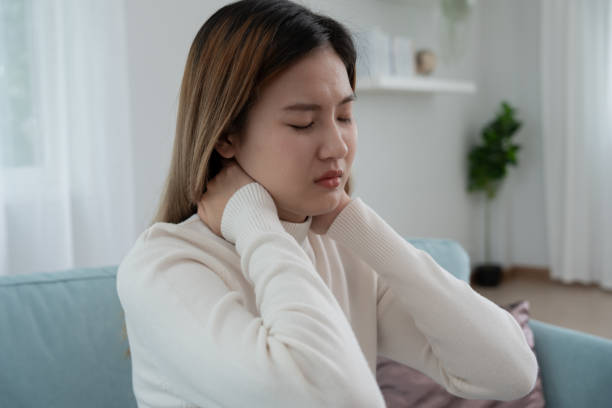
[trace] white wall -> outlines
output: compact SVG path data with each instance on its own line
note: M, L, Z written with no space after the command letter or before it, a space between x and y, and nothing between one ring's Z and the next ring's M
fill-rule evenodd
M544 266L548 264L547 239L545 229L545 217L540 109L540 90L539 86L540 62L540 34L539 30L540 2L529 0L488 0L479 2L480 40L479 89L481 90L476 117L478 121L484 123L491 119L499 107L499 102L504 98L518 109L517 116L523 123L523 127L515 134L515 141L522 146L518 167L510 167L507 179L493 205L492 212L493 219L492 235L495 239L492 249L493 258L506 264ZM476 211L483 210L479 202Z
M126 20L128 40L128 57L131 98L131 111L135 172L134 176L135 194L135 215L137 228L136 235L147 227L154 216L168 169L171 155L180 83L189 47L196 33L204 21L226 1L215 1L184 0L174 2L159 0L128 0L126 4Z
M402 235L452 238L460 242L475 262L482 258L480 199L465 192L466 156L470 143L477 138L482 125L492 118L501 97L506 97L521 108L528 122L517 139L529 145L521 155L521 167L511 174L494 213L508 213L511 227L502 234L498 224L494 233L502 238L494 247L494 254L511 263L543 265L546 261L543 233L543 200L541 192L541 170L538 146L538 100L535 94L537 67L520 58L526 45L528 55L534 57L538 50L530 34L537 34L537 16L527 15L528 1L506 2L491 0L478 4L469 27L467 51L463 59L447 64L440 60L435 76L474 79L480 88L477 94L359 94L355 106L355 116L359 129L358 149L353 170L356 196L360 196ZM200 26L224 1L183 0L179 2L130 0L126 10L131 91L132 129L134 137L136 171L134 175L136 190L135 214L139 228L134 237L144 229L154 215L170 160L180 82L189 46ZM405 34L413 38L417 47L439 51L440 29L437 2L425 0L398 1L312 0L302 3L337 18L355 32L376 25L393 34ZM504 20L508 15L522 19L519 23ZM497 47L498 42L511 49L504 52Z

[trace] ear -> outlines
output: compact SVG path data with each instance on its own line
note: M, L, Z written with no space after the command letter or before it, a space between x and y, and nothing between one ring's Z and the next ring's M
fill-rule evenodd
M235 156L236 150L236 146L235 141L236 139L234 134L223 134L220 138L215 145L215 149L222 157L226 159L230 159Z

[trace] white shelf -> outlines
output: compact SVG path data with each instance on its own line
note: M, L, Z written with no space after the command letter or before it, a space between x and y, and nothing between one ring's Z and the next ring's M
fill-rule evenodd
M373 78L367 77L357 79L357 91L368 92L384 91L403 92L439 92L462 93L476 93L476 84L472 81L417 77L419 76L411 77L382 76Z

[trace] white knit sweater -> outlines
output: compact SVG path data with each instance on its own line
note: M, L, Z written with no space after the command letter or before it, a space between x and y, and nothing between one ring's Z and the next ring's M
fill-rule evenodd
M308 231L312 218L301 224L279 220L273 199L263 186L254 182L240 188L228 202L222 217L222 238L214 234L195 214L179 224L157 223L143 232L122 262L117 272L117 291L124 310L131 353L133 388L139 407L385 407L375 376L377 354L405 363L431 377L451 393L465 398L508 400L522 398L535 387L538 365L521 329L511 314L472 290L470 286L439 266L429 254L410 245L358 197L353 199L336 218L325 236Z

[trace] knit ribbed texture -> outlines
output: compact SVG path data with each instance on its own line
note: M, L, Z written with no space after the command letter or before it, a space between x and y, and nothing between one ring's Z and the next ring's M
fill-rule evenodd
M271 196L263 186L257 183L250 183L236 191L227 204L222 219L222 231L226 240L235 240L237 251L240 255L240 264L244 276L253 286L256 306L261 315L262 325L254 335L251 345L258 340L267 342L267 355L260 348L258 357L262 368L273 370L278 365L297 368L310 376L306 380L315 392L323 390L320 405L352 408L358 400L368 407L384 407L384 400L353 331L337 300L323 281L303 248L283 226L277 215L275 204ZM361 395L335 394L334 388L343 387L354 382L359 383ZM289 225L290 230L305 232L304 228L310 225L310 217L305 223ZM315 368L321 369L320 376Z
M399 251L403 249L400 245L399 249L395 244L404 240L390 227L386 223L378 214L368 208L358 196L351 201L336 218L328 230L327 234L333 239L344 243L362 258L367 257L367 263L371 265L374 269L382 270L384 264L388 262ZM388 239L389 234L396 235L393 240ZM388 228L380 229L381 224Z
M486 397L505 400L516 399L522 393L526 394L536 385L538 366L537 361L527 342L519 325L510 313L476 292L465 282L457 278L437 264L429 254L412 246L360 199L356 198L351 201L336 218L327 233L330 237L351 250L379 273L391 293L379 323L380 352L390 358L418 368L442 383L454 394L466 398L476 394L486 395L489 390L497 390ZM420 331L424 336L421 350L429 349L437 359L421 353L409 358L403 353L399 352L404 338L408 338L413 331ZM412 319L406 320L403 327L387 325L392 321L401 321L405 315L411 315ZM488 356L482 361L475 363L480 356ZM441 372L439 361L445 362ZM417 339L412 346L417 350Z
M308 216L306 220L301 223L297 223L281 220L281 223L285 230L286 231L295 238L298 243L303 246L305 243L312 221L312 216Z
M273 198L269 193L260 183L252 182L238 189L230 198L227 203L222 216L221 225L221 232L223 237L228 241L235 244L238 253L243 246L236 238L240 235L242 243L248 240L258 232L272 231L285 232L281 224L277 214L277 210Z
M384 399L375 379L376 355L383 355L423 372L454 394L465 398L510 400L520 398L531 391L537 377L537 361L516 319L443 269L430 255L411 246L359 198L352 201L335 219L326 235L308 234L310 257L296 239L302 238L309 221L286 227L278 218L273 199L265 188L256 182L243 186L229 199L220 223L224 238L212 233L197 216L179 224L155 223L135 244L117 270L117 291L126 319L132 358L135 397L145 406L183 407L188 406L337 407L385 407Z

